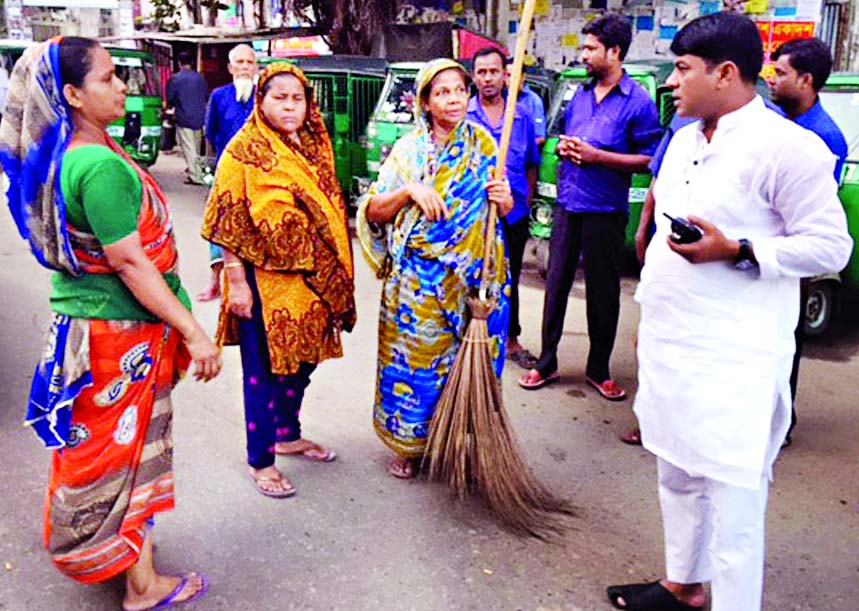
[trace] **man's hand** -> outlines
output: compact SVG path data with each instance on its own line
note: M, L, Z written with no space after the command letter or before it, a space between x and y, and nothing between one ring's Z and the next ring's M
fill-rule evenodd
M645 260L645 254L649 241L649 236L646 228L639 228L636 233L635 238L635 246L636 254L640 264L644 266Z
M567 142L568 158L574 163L578 165L600 163L601 159L601 150L578 137L571 137Z
M734 261L739 253L739 242L735 240L728 240L716 226L696 216L689 216L688 220L702 230L703 237L696 242L689 244L678 244L672 241L669 235L667 239L669 248L692 263L703 263L715 261Z

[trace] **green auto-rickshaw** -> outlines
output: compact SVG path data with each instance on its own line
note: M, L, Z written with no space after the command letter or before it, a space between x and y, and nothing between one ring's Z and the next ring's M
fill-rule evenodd
M853 253L846 268L840 272L817 277L811 280L808 289L808 296L804 304L805 330L807 336L819 335L825 331L841 304L859 302L859 73L836 73L831 75L820 95L821 104L842 131L848 143L848 154L839 188L839 196L847 217L848 228L854 243Z
M108 132L128 153L135 160L145 166L153 165L160 150L161 132L161 117L162 99L158 77L153 56L147 52L121 48L108 48L116 68L117 76L127 84L126 115L109 126ZM0 40L0 67L10 75L12 67L27 47L35 43L31 41L9 40Z
M353 202L360 186L368 177L365 134L370 117L377 103L387 74L388 62L383 59L354 56L333 55L329 56L284 59L272 58L261 58L261 64L266 65L275 61L290 61L299 66L311 82L316 100L328 128L334 151L337 176L347 203Z
M531 219L531 235L534 239L538 269L541 275L545 275L548 263L548 242L551 234L552 210L557 198L557 177L558 159L554 152L560 136L564 131L564 121L567 108L575 93L582 84L590 79L583 65L565 70L560 75L547 116L547 140L543 147L541 164L538 174L537 193L533 201ZM667 126L674 114L674 108L669 91L663 84L673 69L673 63L665 60L632 62L624 65L627 74L647 91L657 104L662 125ZM652 178L650 174L633 174L629 194L629 218L626 231L626 244L629 249L635 248L635 235L639 222L644 199Z
M117 76L127 84L126 113L124 117L108 125L108 134L137 162L144 166L150 166L155 163L160 151L162 132L162 93L154 58L151 54L145 51L121 48L108 48L115 66Z

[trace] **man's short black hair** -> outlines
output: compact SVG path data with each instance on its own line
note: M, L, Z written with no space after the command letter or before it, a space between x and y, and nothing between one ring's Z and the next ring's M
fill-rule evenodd
M507 62L507 58L503 51L496 47L492 46L488 46L480 49L474 54L472 61L472 65L476 64L477 59L481 57L486 57L494 54L499 56L501 58L502 66L506 66Z
M192 54L185 50L183 50L178 53L178 62L180 66L193 66Z
M732 61L739 69L742 79L748 83L755 83L763 67L763 47L758 27L748 18L739 14L727 12L721 12L694 19L681 29L675 37L670 48L675 55L693 55L706 61L710 67L726 61Z
M784 55L788 56L788 61L792 68L800 74L811 74L813 81L813 87L816 92L823 88L832 70L833 60L829 46L819 39L815 38L796 39L785 42L771 55L774 62Z
M605 46L606 50L616 47L620 48L620 59L623 60L626 56L632 41L632 29L629 20L625 17L616 13L610 13L586 25L582 30L583 35L593 35Z

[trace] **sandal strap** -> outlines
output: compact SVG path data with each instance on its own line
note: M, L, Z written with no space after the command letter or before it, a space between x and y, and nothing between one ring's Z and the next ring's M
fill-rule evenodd
M172 592L158 602L152 609L161 609L171 605L174 601L184 589L188 583L190 575L183 575L180 582Z

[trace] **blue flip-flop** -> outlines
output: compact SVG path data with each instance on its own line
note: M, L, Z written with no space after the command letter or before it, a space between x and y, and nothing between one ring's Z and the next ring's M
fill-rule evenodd
M153 606L147 608L141 611L153 611L196 601L206 594L208 587L208 581L204 574L200 573L192 573L182 576L181 581L173 591ZM195 594L188 598L178 601L176 599L184 589L190 578L197 574L201 579L201 587Z

